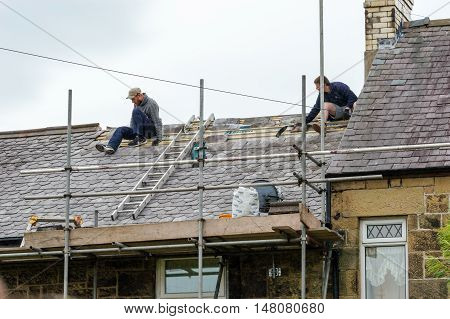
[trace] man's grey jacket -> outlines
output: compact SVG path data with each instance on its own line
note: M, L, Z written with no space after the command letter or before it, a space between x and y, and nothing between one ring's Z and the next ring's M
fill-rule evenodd
M149 97L144 93L144 100L141 102L139 106L136 106L145 114L146 114L155 127L157 135L158 140L162 140L163 130L162 121L160 117L159 116L159 107L156 101Z

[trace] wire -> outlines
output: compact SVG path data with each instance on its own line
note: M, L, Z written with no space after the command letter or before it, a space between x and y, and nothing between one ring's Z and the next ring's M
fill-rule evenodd
M364 58L363 58L358 61L342 72L333 78L332 80L335 80L358 65L364 61ZM428 17L430 17L434 14L441 10L445 7L450 4L450 1L447 1L446 3L432 12L433 13L428 14ZM290 110L296 105L299 105L300 101L301 103L301 98L296 104L288 108L279 114L279 115L283 115L284 114ZM316 92L314 91L313 91L306 96L307 98L314 94ZM411 15L413 15L425 18L425 16L420 15L411 13ZM309 108L311 107L309 106L308 106Z
M98 67L100 66L96 64L96 63L75 49L68 44L61 40L57 37L36 23L30 19L28 18L18 11L2 1L0 1L0 3L19 16L40 30L61 44L70 50L90 63ZM129 85L122 81L118 78L106 71L103 71L113 78L125 86L129 88L131 88Z
M445 7L450 4L450 1L447 1L446 3L431 13L427 15L429 16L427 17L430 17L434 14L441 10Z
M200 88L200 86L186 83L147 76L113 69L105 68L67 60L45 56L28 52L11 49L0 47L0 49L7 52L30 56L53 61L68 64L70 64L87 68L97 69L114 73L146 79L170 84L177 85L194 88ZM238 96L260 100L282 104L296 106L300 105L297 103L287 102L285 101L251 95L248 94L235 92L207 87L203 89L210 91L226 94Z
M0 3L13 12L40 30L73 52L95 66L101 68L100 66L77 50L48 31L27 17L18 11L2 1ZM126 87L131 89L131 86L121 80L106 70L102 71ZM184 122L160 106L161 111L162 111L180 123L184 123Z
M336 80L337 79L364 61L364 58L361 59L346 69L334 77L332 80ZM300 105L298 104L302 101L300 99L295 105L288 108L279 114L279 115L283 115L284 114L293 108L296 105ZM311 92L305 97L307 98L314 94L315 94L316 90L315 90ZM312 107L310 106L306 106L310 108Z
M39 29L80 56L94 65L90 65L46 56L23 51L16 50L0 47L0 50L12 53L20 54L53 61L63 63L94 69L102 70L129 88L129 86L110 73L114 73L146 79L176 85L194 88L201 88L197 85L195 85L186 83L147 76L113 69L105 68L99 66L76 50L29 19L17 11L6 4L2 0L0 3L2 4ZM278 115L283 115L294 107L300 105L301 100L295 103L252 95L207 87L203 88L209 91L226 94L244 97L259 100L282 104L289 105L291 106ZM355 63L332 79L335 80L355 67L365 60L363 58ZM450 3L449 1L428 15L430 16L438 12ZM181 122L183 122L168 112L161 108L166 113L175 119ZM306 96L309 97L315 93L315 91L313 91ZM308 105L308 108L313 107Z
M450 1L447 2L443 5L437 9L426 16L420 14L410 13L412 16L415 16L423 18L431 17L431 16L441 10L449 4L450 4Z

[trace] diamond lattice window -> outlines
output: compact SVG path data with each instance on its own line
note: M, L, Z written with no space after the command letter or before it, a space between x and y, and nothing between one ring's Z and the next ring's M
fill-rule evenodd
M393 238L401 238L402 236L402 224L386 224L384 225L367 225L367 239Z

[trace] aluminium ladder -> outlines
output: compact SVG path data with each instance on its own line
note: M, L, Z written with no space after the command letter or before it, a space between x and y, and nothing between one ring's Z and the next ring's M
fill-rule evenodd
M200 131L198 128L199 121L195 120L195 116L192 116L187 123L177 134L170 143L156 159L155 163L166 161L176 161L184 159L186 155L190 153L194 144L199 138ZM137 191L154 190L159 189L163 186L175 169L175 165L168 165L164 166L153 166L141 177L132 190ZM133 219L136 219L144 209L154 195L154 193L150 193L146 195L127 195L117 207L111 215L113 221L117 219L119 214L130 213ZM204 125L205 129L215 121L214 114L210 114Z

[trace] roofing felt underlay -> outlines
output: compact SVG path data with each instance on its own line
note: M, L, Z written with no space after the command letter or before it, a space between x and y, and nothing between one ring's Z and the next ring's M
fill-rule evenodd
M64 173L32 175L20 175L19 171L25 169L63 167L66 162L66 134L64 128L49 129L4 133L0 133L0 238L21 237L26 227L28 218L33 214L49 217L64 217L65 200L23 200L26 195L62 194L65 192L66 179ZM206 130L207 158L294 152L293 143L300 145L300 133L286 133L279 138L274 137L276 132L283 124L292 122L293 116L242 119L218 119ZM99 210L99 226L139 223L155 223L196 219L198 212L198 192L191 193L176 193L156 194L138 218L134 221L130 215L120 215L117 221L110 220L110 215L121 201L123 196L91 198L75 198L71 200L72 214L82 215L85 227L93 225L94 210ZM109 136L112 131L101 131L98 125L86 125L75 129L72 138L72 165L118 164L154 161L164 149L176 131L180 129L180 125L165 126L165 139L157 148L147 145L138 148L122 147L113 156L107 156L95 150L95 144ZM293 157L261 161L240 161L215 164L206 164L204 171L204 182L209 185L251 183L257 180L281 181L294 180L292 173L300 170L300 161ZM77 172L73 172L71 179L72 192L81 193L111 191L130 191L147 169L140 168ZM222 213L230 213L233 190L206 191L204 197L204 218L215 218ZM196 186L198 179L198 169L189 164L177 167L163 188ZM346 123L338 123L326 134L326 149L336 149L344 131ZM282 186L281 190L286 200L300 200L302 188L294 186ZM314 132L307 132L307 150L319 150L319 135ZM312 191L308 191L308 205L313 212L319 213L320 201L318 195ZM308 178L317 178L321 175L319 168L312 163L308 163Z
M394 48L379 50L375 57L366 82L357 102L357 105L339 147L339 149L450 142L450 20L437 20L424 24L411 22L411 26L404 29L404 36L400 38ZM450 166L450 149L433 150L418 150L395 152L373 152L335 156L327 172L327 176L364 174L381 172L389 174L422 170L448 170Z

